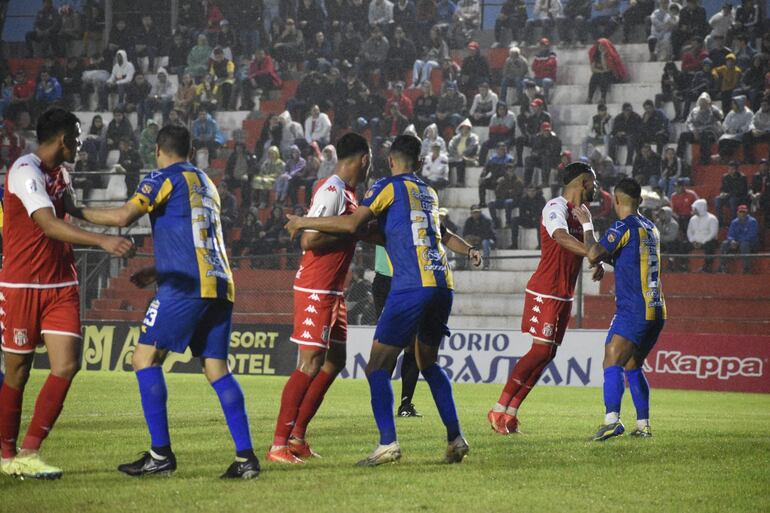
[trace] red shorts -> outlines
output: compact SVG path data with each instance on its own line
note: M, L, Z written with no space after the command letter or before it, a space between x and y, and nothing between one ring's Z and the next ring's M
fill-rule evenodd
M526 292L524 308L522 315L521 331L530 335L535 339L553 343L561 346L571 315L572 301L560 300L534 294L530 292Z
M345 343L347 339L347 311L344 296L336 294L305 292L294 290L294 329L290 340L300 345L328 350L330 342Z
M24 354L32 353L42 341L42 335L47 334L69 335L81 338L79 287L72 286L45 289L0 287L0 322L2 326L2 348L5 352Z

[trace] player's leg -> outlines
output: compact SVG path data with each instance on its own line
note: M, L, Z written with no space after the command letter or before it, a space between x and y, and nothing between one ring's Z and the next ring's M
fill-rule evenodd
M0 467L4 473L12 473L11 463L17 454L17 440L20 428L23 396L24 389L28 380L34 356L33 351L25 354L4 352L6 371L5 381L0 389L0 444L1 454Z
M616 317L609 331L606 344L603 364L604 374L603 394L605 406L605 417L604 422L592 437L594 441L601 441L623 434L625 429L620 420L620 414L622 399L625 387L624 380L624 367L633 355L635 350L635 345L632 341L616 332L616 326L623 324Z
M401 401L398 410L398 416L403 417L421 417L422 415L415 408L413 402L413 398L420 372L416 359L416 352L414 343L405 349L402 359L401 370L401 379L402 383L401 390Z
M650 388L643 367L647 356L654 346L656 342L664 324L662 320L647 322L647 327L639 345L635 346L633 354L624 366L625 376L628 382L637 415L636 429L630 433L631 436L645 438L652 436L649 420L650 414Z

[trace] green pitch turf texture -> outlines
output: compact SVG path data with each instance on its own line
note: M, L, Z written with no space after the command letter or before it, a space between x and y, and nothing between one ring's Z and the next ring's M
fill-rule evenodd
M246 396L254 440L263 471L256 481L224 482L217 477L232 460L232 446L215 393L200 375L168 375L170 428L179 469L169 478L130 478L115 471L117 464L132 460L149 445L135 380L130 373L82 372L76 379L59 422L43 448L46 460L64 468L64 478L55 482L22 481L0 476L0 511L9 513L110 512L335 512L554 512L770 511L770 395L652 390L653 439L623 437L600 443L586 441L604 417L600 389L540 387L533 391L521 413L523 434L505 437L492 433L484 417L500 391L497 385L455 385L455 394L464 430L472 451L461 465L440 464L446 446L445 433L425 383L420 381L415 401L424 418L396 419L404 458L399 463L373 468L354 467L378 442L365 380L340 380L334 384L309 431L309 439L322 457L302 466L286 466L263 461L270 442L285 377L240 377ZM46 374L34 371L26 395L22 435L27 426L36 394ZM623 406L627 427L633 428L633 405L627 392ZM400 384L394 383L397 397Z

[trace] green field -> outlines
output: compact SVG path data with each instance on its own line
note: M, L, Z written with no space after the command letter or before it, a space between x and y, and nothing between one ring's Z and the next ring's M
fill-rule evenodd
M747 512L770 511L770 395L666 391L653 391L652 407L654 439L641 440L625 437L598 444L586 440L603 418L600 389L540 387L534 390L522 411L523 435L504 437L491 433L484 416L500 390L498 385L455 385L456 398L471 453L461 465L448 466L440 463L445 447L444 431L424 383L419 383L416 402L426 417L396 421L404 456L399 463L376 468L357 468L353 464L372 450L377 440L366 381L337 381L309 431L309 438L323 458L296 468L263 462L263 471L258 481L224 482L216 478L231 461L231 443L214 393L200 375L168 375L171 434L180 469L170 478L131 479L116 472L115 465L133 459L148 443L134 377L126 373L85 372L79 375L57 426L44 448L45 459L64 468L64 478L55 482L21 481L0 477L0 511L24 513L109 511L304 512L479 512L732 511ZM284 378L242 377L258 456L262 457L270 442ZM35 371L28 388L22 431L26 429L36 393L45 375ZM626 393L625 417L632 425L633 407Z

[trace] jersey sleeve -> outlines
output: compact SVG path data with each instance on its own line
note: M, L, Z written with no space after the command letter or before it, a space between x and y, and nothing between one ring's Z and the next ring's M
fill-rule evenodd
M621 221L616 221L606 232L599 242L609 253L613 255L628 243L630 236L630 230L627 224Z
M563 229L569 232L569 228L567 222L567 214L568 216L566 205L560 203L556 201L550 201L545 207L542 212L543 225L545 226L549 236L553 237L553 233L558 229Z
M8 186L9 192L17 196L24 206L30 217L36 211L43 208L55 208L46 190L46 184L42 173L27 163L18 167L13 168L8 179Z
M383 178L374 183L374 184L365 195L361 205L369 208L375 216L378 216L387 210L393 204L395 197L395 190L392 182L385 178Z
M344 192L339 186L332 184L323 184L315 193L312 200L310 209L307 214L307 217L325 217L341 215L345 212L345 197ZM303 230L307 232L317 232L317 230Z
M136 191L130 201L146 213L151 212L166 202L169 198L173 189L172 181L163 174L158 172L152 172L145 177L138 186Z

